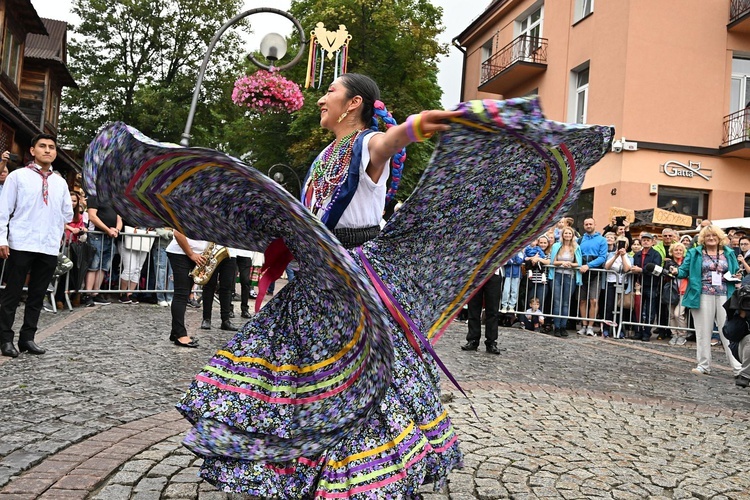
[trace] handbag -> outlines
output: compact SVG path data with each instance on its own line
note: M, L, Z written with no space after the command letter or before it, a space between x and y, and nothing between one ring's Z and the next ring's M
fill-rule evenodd
M680 298L678 283L676 279L672 279L665 281L662 286L661 295L661 303L667 305L673 306L679 304Z
M155 231L151 231L144 229L140 229L127 225L123 227L122 243L123 247L128 250L142 252L149 252L157 234Z
M632 309L633 307L633 295L635 295L632 292L628 293L624 293L621 295L619 295L620 303L623 309Z

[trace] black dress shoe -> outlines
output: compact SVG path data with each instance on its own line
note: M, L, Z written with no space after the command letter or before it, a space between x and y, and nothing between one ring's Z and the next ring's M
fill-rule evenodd
M237 331L238 329L228 318L227 320L223 320L221 323L220 329L222 330L233 331Z
M234 312L232 311L230 311L229 314L229 318L234 318L235 316Z
M19 353L16 349L12 342L2 342L0 345L0 350L3 356L11 357L15 358L18 357Z
M40 347L33 341L18 341L18 347L21 352L29 352L30 354L39 355L43 354L47 351L45 349Z
M197 341L195 340L191 340L190 342L186 343L180 342L180 341L176 339L173 341L175 345L182 347L192 348L196 348L199 347Z
M170 334L169 341L173 342L179 340L177 339L181 338L174 334ZM193 342L198 343L198 339L196 339L190 338L190 341Z
M209 319L203 319L201 324L200 329L209 330L211 329L211 320Z
M475 351L478 349L479 343L477 342L473 342L469 341L465 345L461 346L461 350L466 351Z
M241 313L241 317L244 318L251 318L251 316L249 312L247 311L242 311Z
M493 344L488 344L486 347L486 352L492 354L498 355L499 354L506 349L502 348L498 348L496 344L492 343Z

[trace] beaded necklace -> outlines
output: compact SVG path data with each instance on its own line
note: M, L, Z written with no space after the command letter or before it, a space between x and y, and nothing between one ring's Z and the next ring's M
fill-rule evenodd
M328 211L337 199L341 188L347 179L355 141L363 130L356 130L342 138L329 144L313 163L309 182L313 190L314 196L313 208ZM325 201L331 198L324 208Z

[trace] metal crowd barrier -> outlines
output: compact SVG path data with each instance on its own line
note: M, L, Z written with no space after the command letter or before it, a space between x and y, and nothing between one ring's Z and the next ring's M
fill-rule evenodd
M73 307L70 297L71 293L90 294L100 293L115 294L129 293L134 294L161 293L168 294L172 292L168 288L168 260L154 259L154 254L165 250L168 243L153 232L147 233L141 228L137 229L145 233L126 234L122 232L120 238L112 238L99 231L87 231L85 244L90 244L91 235L103 235L102 243L110 248L110 256L107 263L100 261L97 267L89 270L104 273L103 287L86 289L86 277L89 265L85 265L86 269L77 269L81 262L76 262L76 256L71 253L71 241L66 241L60 250L75 262L77 273L81 283L80 287L70 283L72 273L67 273L64 277L64 297L66 306L71 311ZM142 271L138 278L138 286L134 289L122 289L120 277L124 267L133 263L132 259L138 259L141 269L146 269L145 275ZM157 277L163 274L165 278L162 288L158 288ZM140 286L145 279L146 287ZM148 287L152 282L154 287Z
M518 297L515 308L507 312L520 315L525 313L531 297L543 295L544 302L539 306L545 318L560 318L578 323L582 321L593 321L601 329L607 329L612 338L624 338L624 329L630 330L644 328L650 331L659 328L670 331L676 330L694 332L694 328L690 327L690 316L688 310L682 309L685 316L685 326L678 326L675 320L669 323L675 309L675 303L683 299L670 288L666 290L667 295L663 301L665 285L673 279L665 275L657 276L639 273L619 273L611 270L599 269L591 269L581 276L583 286L575 286L575 274L573 274L573 290L569 297L568 312L566 316L553 313L554 300L564 300L566 297L556 297L552 279L545 278L544 283L535 283L528 273L520 278ZM597 299L598 310L595 318L587 316L590 308L586 307L586 315L581 313L580 304L582 300ZM553 266L545 266L544 277L548 275L548 270L572 270ZM599 279L600 286L594 290L589 286L594 279ZM537 273L534 280L539 281Z

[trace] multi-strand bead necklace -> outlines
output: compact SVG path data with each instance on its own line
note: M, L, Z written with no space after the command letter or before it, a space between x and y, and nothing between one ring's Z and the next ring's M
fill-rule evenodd
M317 157L312 166L310 181L314 195L313 209L328 211L337 199L340 191L340 187L345 183L348 177L349 167L352 158L353 148L355 142L362 130L356 130L338 140L333 142ZM323 209L324 202L331 197L331 199Z

